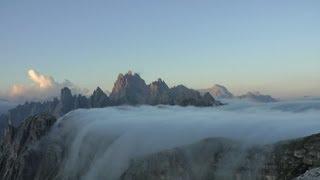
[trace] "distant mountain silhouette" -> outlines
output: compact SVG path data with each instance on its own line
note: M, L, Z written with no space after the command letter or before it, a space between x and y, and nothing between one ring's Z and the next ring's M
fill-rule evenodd
M261 102L265 103L272 102L277 102L277 100L269 95L265 95L261 94L258 92L249 92L243 95L237 97L241 99L246 99L256 102Z
M147 85L145 81L137 74L130 71L124 75L119 74L111 93L110 96L103 92L101 88L98 87L89 98L80 94L76 95L72 95L71 90L67 87L61 89L60 99L55 98L51 101L41 102L27 102L23 105L19 105L14 108L9 110L6 114L0 116L0 133L7 126L7 122L16 127L23 121L30 116L31 116L41 113L47 113L57 117L59 117L73 110L81 108L101 108L109 106L126 105L141 105L145 104L150 105L159 105L157 104L188 106L188 105L197 106L215 106L222 105L222 103L216 100L208 93L203 96L197 91L193 90L181 85L171 88L168 87L164 81L160 79Z
M227 88L221 85L217 84L216 84L210 88L206 89L202 89L198 90L199 92L203 93L203 94L207 92L211 94L213 97L218 98L233 98L234 96Z

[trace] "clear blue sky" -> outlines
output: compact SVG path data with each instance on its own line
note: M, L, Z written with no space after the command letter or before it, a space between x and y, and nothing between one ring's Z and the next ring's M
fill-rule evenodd
M15 83L28 83L26 76L27 70L31 68L52 76L58 81L68 79L82 87L93 88L99 85L106 89L111 89L118 73L125 72L129 69L139 73L148 82L161 77L170 85L176 85L181 83L193 88L199 88L208 87L215 83L221 83L237 94L249 90L257 90L279 96L320 95L320 0L242 0L213 0L207 1L183 0L124 0L120 1L94 0L87 1L77 0L30 0L26 1L10 0L0 0L0 89L5 90Z

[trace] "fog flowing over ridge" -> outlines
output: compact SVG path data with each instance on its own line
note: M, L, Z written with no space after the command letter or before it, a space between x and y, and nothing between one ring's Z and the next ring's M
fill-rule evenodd
M169 106L139 106L135 107L129 106L112 107L86 110L82 109L71 112L59 119L48 138L62 142L66 145L67 153L59 172L60 177L66 178L73 178L81 175L82 179L117 179L127 167L130 159L170 148L192 143L207 137L223 137L235 139L243 142L249 146L252 144L265 144L287 139L301 137L319 132L320 123L319 119L320 109L319 107L320 101L314 101L310 102L300 102L274 103L266 105L246 104L236 104L228 105L217 108L208 107L204 108ZM289 107L295 108L298 104L299 107L304 106L301 111L288 111ZM281 107L287 105L284 112Z

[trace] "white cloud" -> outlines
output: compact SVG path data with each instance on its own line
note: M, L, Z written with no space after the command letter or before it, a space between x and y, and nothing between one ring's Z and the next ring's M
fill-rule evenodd
M60 95L60 91L63 87L67 87L71 89L71 90L74 94L78 94L80 93L85 95L89 92L88 91L87 89L82 89L77 86L68 80L64 80L66 81L60 83L60 82L55 81L53 77L48 75L43 74L33 69L29 69L31 70L28 70L27 74L32 83L28 84L29 85L18 84L14 84L7 93L5 93L4 97L12 101L23 102L23 101L38 100L45 100L50 99L54 97L58 97Z
M54 79L50 76L48 76L41 74L38 72L32 69L31 68L28 72L29 78L35 83L40 87L38 88L44 88L42 89L50 88L55 84Z

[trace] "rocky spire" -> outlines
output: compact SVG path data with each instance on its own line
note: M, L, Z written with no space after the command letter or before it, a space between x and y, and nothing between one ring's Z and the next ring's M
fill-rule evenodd
M61 113L64 114L74 109L74 99L71 93L71 90L69 88L65 87L62 90L61 88L61 93L60 98L62 106Z
M97 88L93 93L90 98L90 103L91 107L95 108L99 107L103 107L110 106L111 104L109 97L106 95L100 87L97 87Z

